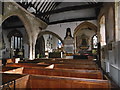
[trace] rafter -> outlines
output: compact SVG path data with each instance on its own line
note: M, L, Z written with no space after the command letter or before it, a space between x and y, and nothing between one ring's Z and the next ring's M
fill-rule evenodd
M93 8L100 7L102 5L100 3L96 3L98 4L88 5L89 4L85 5L74 6L66 7L62 8L50 11L42 13L42 15L52 14L59 13L67 11L78 10L84 9Z
M85 17L83 18L75 18L62 20L57 21L49 22L49 25L61 23L70 22L78 21L91 20L96 20L98 18L96 17Z
M56 3L55 3L53 7L50 9L53 10L57 7L55 6L57 6L62 2L58 2ZM49 20L50 15L45 15L46 19Z
M27 10L27 9L30 10L27 8L31 8L31 7L35 9L35 11L30 13L34 14L36 17L37 17L44 21L45 22L51 24L65 22L71 21L70 22L74 20L74 21L85 20L89 19L92 17L85 18L87 17L83 18L79 18L71 19L63 20L52 22L49 23L49 19L52 14L64 12L68 11L79 10L93 8L96 10L96 18L99 12L98 13L99 8L103 5L99 2L100 3L94 2L88 2L84 4L86 5L81 5L73 6L65 7L57 9L55 8L61 3L63 2L54 2L54 0L30 0L28 3L28 0L22 0L22 2L19 2L20 5ZM92 18L93 20L93 17Z

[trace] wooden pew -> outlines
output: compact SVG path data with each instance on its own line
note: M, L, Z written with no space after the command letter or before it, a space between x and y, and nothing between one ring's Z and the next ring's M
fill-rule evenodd
M84 78L99 79L103 79L103 78L102 74L100 70L78 70L64 69L46 69L32 68L24 68L23 70L23 74L29 74L42 75L57 76L72 77L80 78Z
M99 88L103 89L107 88L110 88L110 85L108 81L106 80L91 79L79 78L63 77L52 76L40 75L30 75L28 84L28 88L34 88L32 89L37 88L35 89L42 88L86 88L84 89L92 88L90 89L96 88L94 89Z
M82 65L80 64L85 65L92 65L97 63L90 61L74 61L76 60L70 61L65 60L67 61L60 60L58 61L50 60L52 61L43 61L44 63L51 64L78 64Z
M98 70L99 68L95 65L81 65L67 64L54 64L54 68L58 68L69 69L78 69L91 70ZM39 68L44 68L50 65L48 64L39 64L25 63L17 63L13 64L8 64L5 66L10 67L29 67L29 68L33 67L36 68L34 67Z
M13 74L1 73L0 74L2 74L2 85L0 85L1 89L2 90L22 90L26 88L27 88L27 84L29 77L29 75Z
M30 67L30 68L35 67L38 68L36 67L42 68L44 68L50 65L48 64L38 64L26 63L16 63L12 64L8 64L5 66L10 67Z
M9 74L5 73L0 73L1 74L2 74L2 84L4 84L17 79L22 77L26 75L16 74Z
M19 63L38 63L44 61L48 61L53 59L33 59L35 60L31 60L19 61Z
M20 62L21 63L40 63L53 64L79 64L82 65L80 64L85 65L95 65L96 63L90 60L81 60L67 59L34 59L36 60L31 60Z
M1 70L5 73L10 73L25 74L30 74L43 75L58 76L72 77L83 78L89 78L98 79L102 79L102 74L100 70L85 70L71 69L60 69L62 68L58 69L60 68L55 69L45 68L38 68L40 67L36 68L32 67L30 68L26 67L22 68L24 67L3 67L3 70Z
M17 80L16 89L17 87L22 88L22 87L26 88L30 88L31 89L38 88L36 89L41 88L110 88L110 85L108 81L106 80L100 80L98 79L102 79L102 75L95 63L90 61L86 61L80 60L82 61L67 60L57 60L51 59L53 60L45 60L45 62L46 64L41 63L42 62L41 60L40 63L35 63L34 64L30 63L22 63L12 64L8 64L6 65L14 69L14 67L24 67L23 70L22 74L32 74L32 75L25 77L20 78L22 79ZM54 64L54 68L52 69L47 69L46 67L53 63L57 63L58 64ZM5 69L3 70L12 70L9 68ZM38 62L40 60L36 61ZM25 81L25 83L22 82ZM22 85L20 84L23 83ZM60 62L62 61L62 63ZM90 79L87 79L88 78Z
M69 64L54 64L54 68L58 68L67 69L76 69L89 70L99 70L99 68L95 65L81 65Z
M15 80L15 83L12 84L11 87L9 87L9 89L12 88L13 90L13 88L22 90L23 88L26 89L38 89L42 88L40 89L47 88L80 88L78 89L83 88L87 89L92 88L90 89L96 88L94 89L98 88L107 90L105 89L110 88L110 83L106 80L91 79L79 78L63 77L52 76L40 75L26 75L22 76L24 75L11 74L7 74L5 75L5 74L1 76L3 76L3 80L5 80L7 81L4 81L3 85L6 85L4 84L9 83L9 81ZM7 76L7 80L6 79Z
M15 69L20 68L18 67L9 67L3 66L2 68L2 72L3 72Z

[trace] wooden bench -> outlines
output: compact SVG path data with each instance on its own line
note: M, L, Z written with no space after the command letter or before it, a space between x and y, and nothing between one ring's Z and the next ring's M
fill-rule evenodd
M23 74L29 74L42 75L57 76L72 77L80 78L84 78L99 79L103 79L103 77L101 71L97 70L78 70L64 69L46 69L32 68L24 68L23 70Z
M58 68L67 69L76 69L89 70L99 70L99 68L95 65L81 65L69 64L54 64L54 68Z
M4 73L0 73L2 76L2 84L4 84L17 79L22 77L26 75L16 74L10 74Z
M30 68L26 67L22 68L24 67L3 67L3 70L1 70L5 73L10 73L25 74L30 74L43 75L58 76L72 77L83 78L89 78L98 79L102 79L103 75L102 77L102 74L100 70L85 70L71 69L62 69L64 68L60 69L62 68L58 69L60 68L55 69L43 68L41 68L37 67L39 68L30 67L32 68L28 67Z
M38 63L44 61L48 61L53 59L33 59L35 60L31 60L19 61L19 63Z
M1 73L0 73L2 76L2 85L0 85L1 89L4 90L15 90L15 88L18 90L20 89L21 90L24 88L27 88L27 84L29 77L29 75L13 74Z
M48 64L38 64L26 63L15 63L13 64L8 64L5 66L10 67L31 67L29 68L35 67L44 68L50 65Z
M67 59L37 59L33 60L29 60L21 62L19 63L42 63L40 62L44 63L43 62L47 64L78 64L91 65L96 64L96 63L90 60L81 60Z
M70 69L78 69L91 70L99 70L99 68L95 65L82 65L68 64L54 64L54 67L52 68L57 68ZM39 64L25 63L16 63L14 64L8 64L5 66L10 67L26 67L33 68L31 67L36 68L34 67L39 68L44 68L50 65L51 64Z
M51 61L53 60L49 61L42 61L48 64L78 64L82 65L80 64L85 65L92 65L97 64L95 62L85 61L74 61L76 60L72 61L65 61L61 60L57 61Z
M11 88L20 89L24 89L22 88L27 89L25 88L30 89L38 89L42 88L40 89L47 88L83 88L87 89L92 88L90 89L96 88L94 89L98 88L105 89L110 88L110 83L106 80L91 79L79 78L63 77L54 76L38 75L26 75L22 76L24 75L11 74L7 74L5 77L3 74L3 80L6 80L6 76L7 77L7 81L5 81L4 82L3 86L4 85L7 83L8 84L9 82L8 81L15 80L15 83L12 84L10 88L9 86L9 90ZM16 77L17 75L17 79Z
M110 84L107 80L103 80L101 71L99 69L96 64L92 61L79 60L75 60L69 59L71 60L63 59L59 59L39 60L40 59L31 61L35 63L25 63L7 64L7 68L5 69L4 67L3 71L10 70L11 72L14 71L13 73L14 73L18 72L16 73L24 74L22 75L24 76L15 78L16 77L15 74L11 75L13 76L8 75L9 78L8 77L7 81L12 80L15 80L15 87L18 88L28 88L32 89L47 88L88 88L86 89L91 88L110 88ZM48 68L49 65L53 64L54 62L54 66L53 69ZM21 68L18 69L17 67L25 67L21 69ZM25 74L27 74L28 75L23 75ZM10 77L12 79L9 79ZM37 64L36 62L37 60ZM4 82L6 82L5 80ZM21 72L22 70L22 73ZM14 76L14 79L13 78Z
M18 67L9 67L3 66L2 68L2 72L3 72L15 69L20 68Z
M105 88L103 89L107 88L110 88L110 85L108 81L106 80L91 79L79 78L63 77L50 76L40 75L30 75L28 84L28 88L37 88L35 89L40 88L86 88L84 89L93 88L91 89L96 88L94 89L98 88L102 88L100 89Z

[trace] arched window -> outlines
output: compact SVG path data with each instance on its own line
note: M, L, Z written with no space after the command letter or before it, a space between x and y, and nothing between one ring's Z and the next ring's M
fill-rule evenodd
M97 35L94 35L92 39L92 44L94 49L98 47L97 45L98 41L98 39Z
M8 37L10 41L10 47L13 49L22 49L23 47L22 43L23 45L23 39L22 35L19 31L15 30L16 31L11 31L8 36Z
M102 16L100 20L100 41L101 39L100 43L101 41L101 46L106 45L106 37L105 24L105 16Z

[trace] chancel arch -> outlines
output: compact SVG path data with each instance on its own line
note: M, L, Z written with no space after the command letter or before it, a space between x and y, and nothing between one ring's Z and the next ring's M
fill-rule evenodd
M93 24L89 22L84 22L82 23L76 27L74 32L75 46L75 51L78 52L82 49L83 50L92 50L92 40L91 42L92 37L96 34L97 30L97 27Z

